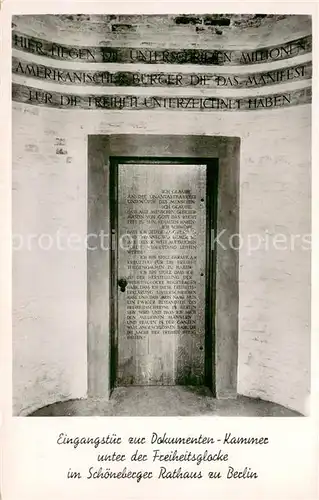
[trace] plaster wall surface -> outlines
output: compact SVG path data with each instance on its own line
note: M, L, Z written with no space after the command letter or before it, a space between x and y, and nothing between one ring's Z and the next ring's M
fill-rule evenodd
M87 229L87 142L89 134L123 134L208 135L240 137L240 232L243 242L239 254L239 347L238 390L240 394L270 400L304 413L309 389L310 333L310 256L309 246L296 237L293 249L279 250L271 243L254 251L247 249L248 236L257 234L262 238L268 230L271 242L274 234L303 235L310 233L310 193L311 109L309 105L266 111L227 113L168 112L162 111L86 111L55 110L13 103L13 231L14 235L13 276L13 352L14 414L26 414L53 401L85 397L87 393L87 297L86 282L87 260L84 242ZM70 248L59 249L69 233L78 234L78 242ZM57 153L62 139L67 154Z

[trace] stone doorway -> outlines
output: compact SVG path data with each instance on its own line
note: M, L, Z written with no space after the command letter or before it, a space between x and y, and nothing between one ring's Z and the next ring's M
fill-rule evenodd
M216 184L215 216L216 220L213 236L221 230L230 235L238 233L239 223L239 138L195 136L135 135L88 136L88 234L98 234L102 231L109 236L109 249L88 250L88 396L109 398L118 377L118 336L117 325L114 318L118 318L118 296L121 292L121 279L126 279L116 273L118 258L115 222L113 209L115 193L114 188L114 165L125 165L123 172L128 166L147 165L182 165L194 168L199 176L200 166L212 172L212 165L218 166L219 175ZM238 315L238 252L231 248L222 249L217 246L208 252L214 254L215 267L207 274L207 241L213 242L212 233L209 229L209 237L204 234L206 254L200 257L205 264L197 277L205 279L205 306L201 325L204 335L198 343L198 350L182 348L193 364L189 371L181 371L185 385L194 385L193 373L199 385L206 385L217 398L234 398L237 393ZM153 383L156 376L160 378L160 367L154 375L154 352L158 350L158 346L151 351L148 338L141 349L151 354L141 362L138 369L134 368L135 383L140 384L141 376ZM172 381L168 385L179 383L177 371L173 378L173 357L161 372ZM201 195L198 201L205 206L206 199ZM133 340L135 355L137 339ZM166 352L178 352L170 347ZM196 285L200 294L200 284L200 280ZM156 175L163 176L159 168ZM195 358L191 356L190 352L196 353ZM207 336L207 324L210 330ZM187 372L192 376L187 379ZM211 302L207 308L207 300Z

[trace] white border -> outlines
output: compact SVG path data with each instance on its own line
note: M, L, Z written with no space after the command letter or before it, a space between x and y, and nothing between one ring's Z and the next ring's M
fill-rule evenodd
M318 25L318 2L292 3L288 0L283 2L192 3L181 1L156 3L127 1L107 2L52 2L46 1L36 2L3 0L1 8L1 120L0 215L1 219L0 264L0 285L1 379L2 383L1 398L2 417L1 421L2 473L3 500L71 499L80 500L92 496L97 499L116 498L165 499L212 498L235 499L264 498L312 500L319 497L307 489L318 473L318 397L319 393L318 366L318 304L319 292L318 285L319 267L317 255L319 247L318 147ZM11 35L10 18L11 14L79 13L157 13L204 13L213 11L219 13L266 13L313 14L313 97L312 128L313 140L312 163L312 219L313 239L312 268L312 380L311 417L300 419L239 419L201 418L201 428L211 427L214 434L220 429L231 428L241 432L264 431L272 436L274 443L270 456L265 455L263 466L265 476L263 490L255 490L249 485L243 490L237 486L230 490L219 489L215 482L210 491L186 482L186 488L179 482L170 482L168 486L149 484L149 489L137 488L133 484L113 485L111 490L100 484L91 489L72 483L65 484L60 478L61 465L66 465L71 458L68 454L64 454L53 445L57 432L105 433L109 431L131 432L138 434L164 425L173 431L192 428L198 434L198 419L157 418L133 419L86 418L80 419L19 419L11 417L11 251L10 243L11 233ZM279 474L285 474L286 486L291 485L291 489L283 491L274 488L277 483ZM19 477L11 476L18 460L24 482L21 486L24 491L18 490ZM297 496L296 484L301 485L304 496ZM54 487L46 483L48 468ZM85 463L86 457L79 456ZM48 454L41 457L41 451ZM262 455L254 460L262 460Z

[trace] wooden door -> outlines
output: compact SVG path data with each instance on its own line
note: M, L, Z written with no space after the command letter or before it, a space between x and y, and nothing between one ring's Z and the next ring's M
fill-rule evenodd
M206 165L177 162L172 163L144 161L128 162L117 163L117 274L117 342L116 385L204 385L205 369L205 318L206 250Z

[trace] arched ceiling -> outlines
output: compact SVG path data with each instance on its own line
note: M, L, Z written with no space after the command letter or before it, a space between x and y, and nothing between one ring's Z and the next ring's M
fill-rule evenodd
M18 31L30 36L34 36L61 43L80 45L117 45L130 42L139 45L147 45L165 43L171 46L188 47L201 46L206 47L212 44L216 47L243 48L250 48L263 47L287 41L311 34L311 16L299 15L229 14L210 14L148 15L104 15L70 14L68 15L22 15L13 17L13 28Z

